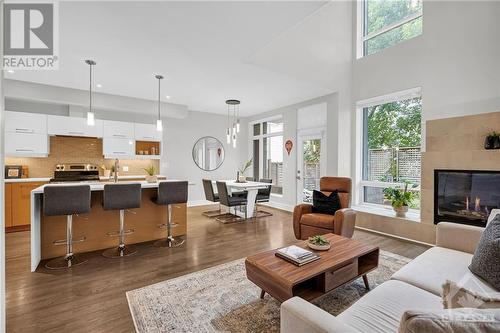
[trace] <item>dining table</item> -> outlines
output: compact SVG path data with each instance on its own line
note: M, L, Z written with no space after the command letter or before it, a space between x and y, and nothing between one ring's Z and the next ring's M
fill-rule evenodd
M259 189L264 189L272 185L272 184L264 182L250 181L242 182L238 182L234 180L220 180L221 182L225 182L230 193L234 192L247 191L247 201L246 205L247 213L247 218L253 218L254 214L255 207L257 194ZM244 213L235 211L236 215L244 216Z

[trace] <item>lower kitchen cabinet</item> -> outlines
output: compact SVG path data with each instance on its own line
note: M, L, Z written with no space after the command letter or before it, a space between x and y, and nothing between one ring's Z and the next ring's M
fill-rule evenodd
M18 183L9 183L5 184L5 224L7 232L12 231L28 230L29 228L31 217L31 191L36 188L44 184L44 182L20 182Z

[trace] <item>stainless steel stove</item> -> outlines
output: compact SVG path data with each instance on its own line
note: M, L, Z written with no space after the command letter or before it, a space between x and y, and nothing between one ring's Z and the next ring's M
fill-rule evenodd
M59 164L55 166L54 177L49 181L52 183L77 182L94 182L99 181L99 171L98 166L93 164L79 163L72 163L70 164Z

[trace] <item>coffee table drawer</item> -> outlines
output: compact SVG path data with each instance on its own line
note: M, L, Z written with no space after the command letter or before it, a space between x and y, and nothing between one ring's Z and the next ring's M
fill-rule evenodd
M352 262L346 265L331 271L325 272L323 281L320 284L320 288L323 292L327 292L353 279L358 276L358 263L357 259Z

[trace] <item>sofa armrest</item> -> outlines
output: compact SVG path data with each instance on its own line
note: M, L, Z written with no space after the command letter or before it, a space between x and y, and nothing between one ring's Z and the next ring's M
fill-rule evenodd
M356 213L353 209L349 208L344 208L336 211L334 217L334 234L340 235L344 237L351 238L354 232L355 223L356 217Z
M437 224L436 235L436 245L438 246L456 250L469 253L474 253L477 245L484 229L480 227L446 222L441 222Z
M357 331L332 315L299 297L294 297L281 304L281 318L280 333L301 333L305 332L316 333L355 333Z
M302 216L302 215L312 213L312 205L308 204L300 204L296 206L295 206L293 214L293 226L294 232L296 239L301 239L300 228L300 220Z

